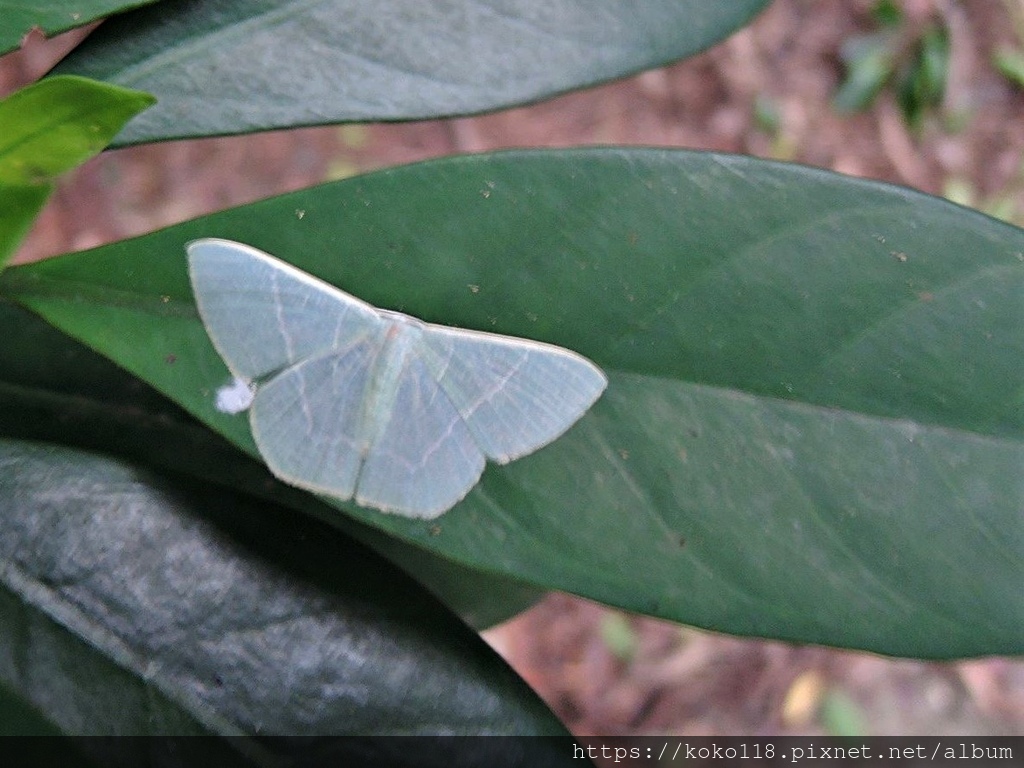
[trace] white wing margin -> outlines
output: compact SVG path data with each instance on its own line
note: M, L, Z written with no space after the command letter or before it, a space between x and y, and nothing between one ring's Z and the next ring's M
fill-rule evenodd
M385 323L372 306L274 257L248 245L216 238L203 238L187 245L190 277L200 315L214 345L232 373L243 380L252 381L330 349L343 348L381 330Z
M493 461L503 464L530 453L558 438L582 416L599 397L607 385L607 379L601 370L584 357L560 347L524 339L425 324L422 347L424 363L458 411L480 449Z

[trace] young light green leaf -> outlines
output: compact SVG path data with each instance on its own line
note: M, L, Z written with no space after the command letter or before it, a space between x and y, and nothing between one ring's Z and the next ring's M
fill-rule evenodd
M0 269L6 263L28 231L49 195L53 179L100 152L128 120L155 101L151 95L74 76L57 76L25 87L0 102Z
M154 103L155 99L149 94L74 76L54 76L25 87L0 102L0 185L26 185L46 183L100 152L131 118Z
M412 518L436 518L462 499L479 479L487 458L502 465L536 450L561 435L590 408L608 384L598 367L569 350L529 340L429 324L400 313L379 310L267 254L240 243L208 238L188 245L190 273L198 307L211 339L241 386L241 398L234 384L218 392L218 408L239 411L250 407L246 394L253 389L250 421L257 446L274 474L285 482L319 493Z

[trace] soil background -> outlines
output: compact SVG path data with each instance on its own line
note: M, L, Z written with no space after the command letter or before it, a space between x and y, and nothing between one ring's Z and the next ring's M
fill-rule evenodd
M504 148L604 144L671 146L740 153L793 161L910 186L1024 222L1024 93L992 66L992 53L1003 46L1024 47L1024 1L1012 0L901 0L908 39L931 22L949 30L951 57L944 100L914 131L906 124L891 90L886 90L862 113L841 115L831 103L844 71L840 53L846 40L877 29L871 14L873 0L776 0L755 22L705 53L668 67L530 106L478 117L402 124L353 125L144 146L107 153L66 177L15 260L26 261L121 239L216 210L349 175L436 156ZM943 664L883 658L867 654L723 636L619 612L567 595L551 595L529 611L484 634L577 735L673 734L690 735L856 734L861 735L1024 735L1024 661L996 657ZM20 52L0 58L0 97L37 78L83 36L74 33L50 40L30 34Z

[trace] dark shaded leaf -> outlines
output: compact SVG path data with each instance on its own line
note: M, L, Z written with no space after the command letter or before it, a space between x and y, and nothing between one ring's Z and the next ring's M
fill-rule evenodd
M41 0L0 0L0 55L16 49L26 34L35 29L41 30L48 36L78 27L124 9L141 5L148 0L139 0L127 3L122 0L80 0L74 4Z
M288 510L178 477L173 479L92 454L45 444L0 438L0 681L66 733L119 735L208 734L237 737L222 748L236 763L260 762L260 755L280 745L261 742L260 735L433 734L564 734L563 729L527 686L474 634L400 571L338 532Z
M116 139L118 144L349 121L401 120L474 113L528 102L664 64L707 48L750 20L767 0L649 0L640 4L624 4L610 0L553 0L540 4L527 0L340 0L169 0L109 20L59 66L57 71L78 74L152 92L161 100L158 107L136 120Z

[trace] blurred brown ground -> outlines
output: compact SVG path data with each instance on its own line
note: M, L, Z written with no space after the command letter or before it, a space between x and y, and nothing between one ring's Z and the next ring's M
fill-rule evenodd
M838 53L844 40L871 29L870 0L777 0L756 22L704 54L678 64L532 106L474 118L404 124L320 128L139 147L105 154L67 177L16 259L25 261L121 239L219 209L344 176L436 156L508 147L607 144L675 146L774 157L911 186L935 194L955 192L959 201L1024 220L1024 92L999 75L990 63L997 46L1023 46L1023 0L901 0L910 28L937 18L950 30L952 62L943 107L916 135L906 127L891 93L884 93L864 114L838 115L829 103L843 74ZM836 733L942 735L1024 734L1024 661L987 659L942 664L880 658L874 655L720 636L646 618L632 617L566 595L556 595L485 635L577 735ZM19 53L0 59L0 96L38 77L77 39L74 35L47 41L32 35ZM757 117L768 109L778 116L775 129Z

